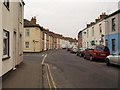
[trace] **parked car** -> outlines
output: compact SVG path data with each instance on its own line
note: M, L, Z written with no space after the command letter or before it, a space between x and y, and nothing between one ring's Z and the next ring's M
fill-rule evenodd
M106 60L106 65L108 66L112 64L120 65L120 51L119 51L117 52L116 52L112 54L110 54L110 55L106 57L105 62Z
M62 44L62 49L66 49L66 45L64 44Z
M85 48L80 48L79 50L78 48L77 55L78 56L83 57L84 55Z
M107 46L101 45L96 45L90 48L87 48L84 52L84 58L91 60L91 61L96 59L96 60L100 59L105 60L105 59L110 53L109 48Z
M74 47L70 46L67 48L67 51L72 51L70 50Z
M78 49L77 46L73 46L70 51L72 53L77 53Z

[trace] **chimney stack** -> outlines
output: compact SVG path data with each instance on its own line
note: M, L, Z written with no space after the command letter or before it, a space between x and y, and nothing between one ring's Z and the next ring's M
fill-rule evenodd
M34 16L33 18L32 16L31 22L34 24L36 24L36 16Z
M100 19L104 19L106 16L109 16L104 12L100 15Z
M90 26L91 24L91 26L95 24L95 22L91 22Z
M91 24L87 24L87 27L91 26L89 25Z
M96 24L100 19L95 19Z

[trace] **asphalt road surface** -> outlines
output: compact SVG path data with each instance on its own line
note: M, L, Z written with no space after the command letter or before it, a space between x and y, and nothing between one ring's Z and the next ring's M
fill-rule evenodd
M24 56L24 60L23 62L16 70L9 73L4 76L2 84L3 88L43 88L44 85L44 88L53 88L118 88L118 84L119 68L115 66L106 66L105 62L100 62L86 60L80 57L76 56L76 54L72 54L69 52L65 50L53 50L49 51L46 51L42 53L35 53L25 54ZM70 89L66 89L64 90L68 90ZM44 66L42 65L43 63L44 65ZM43 66L44 68L41 67ZM43 83L43 87L42 85Z
M55 84L57 88L118 88L118 79L119 73L118 75L119 69L119 68L115 66L106 66L105 62L95 61L90 61L77 56L75 55L77 54L72 54L69 52L65 50L55 50L57 51L52 51L48 53L46 53L47 55L44 62L45 63L49 65L52 77L53 77L54 83Z

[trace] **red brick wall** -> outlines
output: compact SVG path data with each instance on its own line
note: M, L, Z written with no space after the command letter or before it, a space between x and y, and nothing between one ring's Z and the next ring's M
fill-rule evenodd
M78 36L78 48L82 48L82 33L79 33Z

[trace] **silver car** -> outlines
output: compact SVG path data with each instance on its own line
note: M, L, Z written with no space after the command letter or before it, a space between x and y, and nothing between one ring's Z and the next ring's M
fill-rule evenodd
M114 52L116 53L110 54L110 55L106 57L105 62L106 60L106 65L108 66L112 64L120 65L120 51L118 52Z

